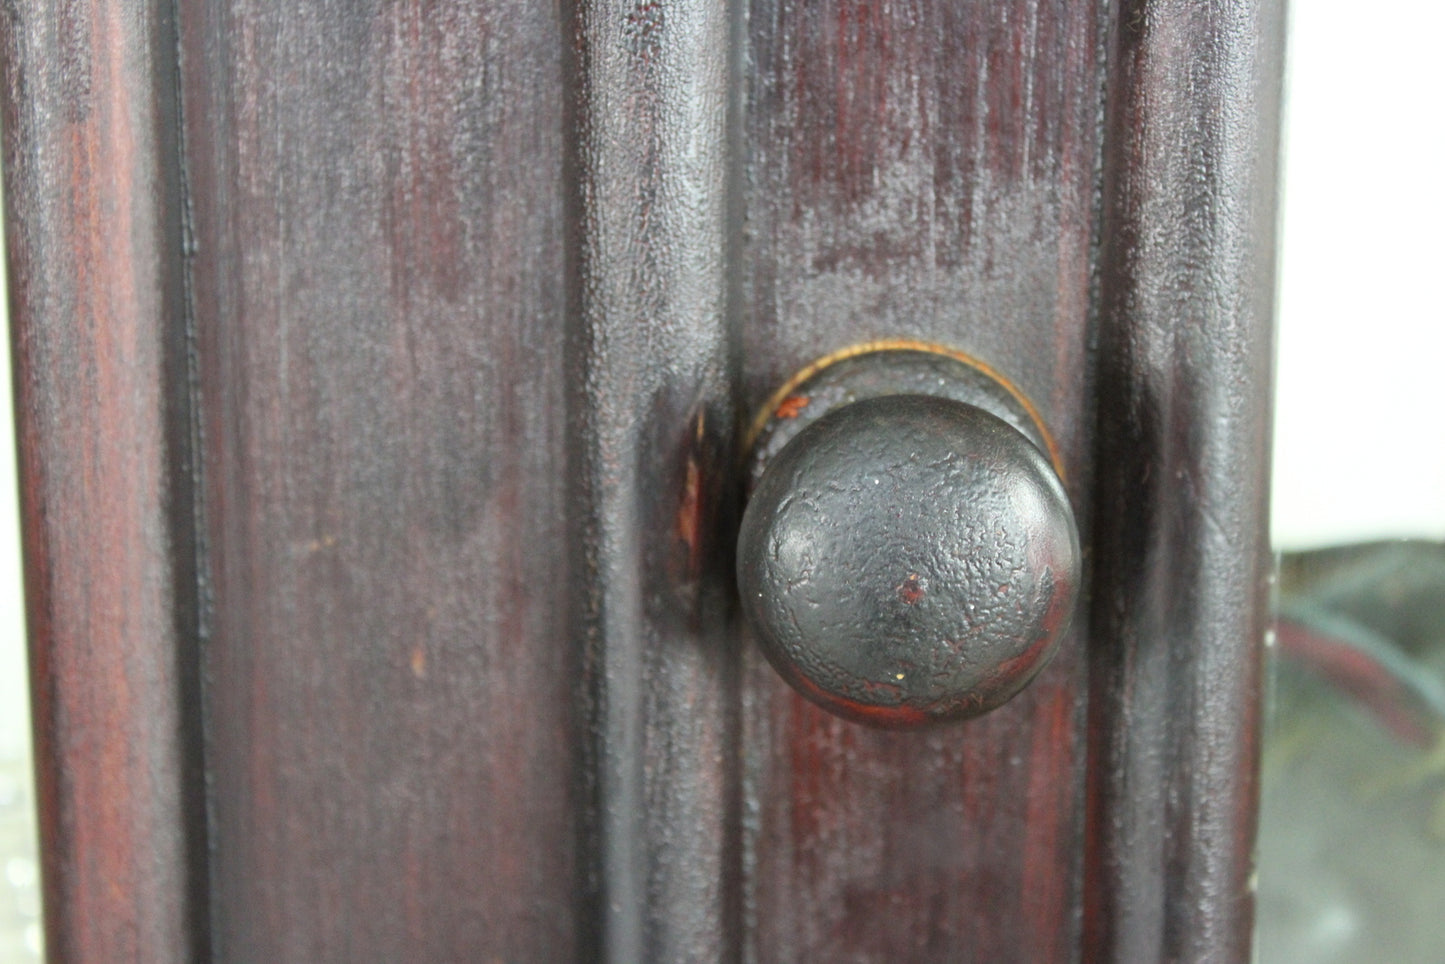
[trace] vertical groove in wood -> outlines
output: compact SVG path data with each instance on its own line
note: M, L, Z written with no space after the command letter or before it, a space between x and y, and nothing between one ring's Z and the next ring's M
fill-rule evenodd
M974 354L1016 381L1038 406L1063 451L1074 503L1087 543L1092 462L1090 287L1097 218L1103 3L1054 0L964 4L941 0L780 2L755 0L749 5L744 342L746 403L758 406L792 371L828 352L868 339L905 337L948 344ZM1081 615L1052 665L1012 703L976 721L923 733L884 733L834 719L788 690L753 649L746 653L743 683L747 867L747 954L759 961L1068 961L1078 954L1086 620Z
M580 953L573 685L579 665L568 619L567 448L563 357L568 305L564 25L555 6L452 0L434 3L223 0L181 5L186 137L194 213L193 295L203 407L206 528L213 599L206 665L215 948L219 961L567 961Z
M699 0L672 3L578 0L573 9L577 45L573 73L578 260L574 269L579 311L568 337L575 470L573 531L581 563L574 589L575 622L585 661L582 700L590 730L583 757L592 809L585 850L596 877L591 892L592 938L602 958L613 962L726 960L736 954L736 652L730 614L731 572L726 565L732 520L735 353L727 306L730 69L732 32L727 3Z
M1098 393L1100 397L1086 874L1085 956L1089 962L1244 961L1250 958L1262 661L1269 566L1267 509L1276 169L1281 75L1282 5L1278 0L1139 0L1118 10L1110 50Z
M181 268L181 209L175 85L176 45L169 5L76 0L57 4L5 4L0 19L3 84L6 221L37 765L47 945L52 960L170 964L204 959L204 857L195 643L197 586L189 458L189 403Z

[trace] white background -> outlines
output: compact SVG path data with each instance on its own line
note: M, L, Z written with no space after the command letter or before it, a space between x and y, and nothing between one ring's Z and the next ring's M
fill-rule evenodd
M1273 511L1273 540L1282 550L1402 535L1445 538L1445 343L1445 91L1442 75L1445 2L1416 0L1373 5L1327 0L1294 0L1290 16L1278 326L1278 352Z

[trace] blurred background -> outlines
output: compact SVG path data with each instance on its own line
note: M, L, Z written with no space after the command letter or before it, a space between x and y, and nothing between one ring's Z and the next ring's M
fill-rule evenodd
M1271 719L1266 735L1260 841L1258 959L1266 964L1437 964L1445 959L1445 578L1445 451L1438 424L1445 407L1439 360L1445 356L1445 303L1438 294L1445 253L1445 182L1439 175L1445 144L1440 98L1445 89L1438 51L1445 8L1427 0L1401 0L1384 16L1368 16L1340 0L1294 0L1290 13L1279 300L1272 535L1280 556L1279 619L1272 641Z
M1440 964L1445 940L1445 560L1445 452L1437 423L1445 405L1440 359L1445 358L1445 301L1437 292L1445 260L1445 126L1438 106L1445 87L1436 44L1445 31L1445 6L1425 0L1402 0L1373 18L1341 0L1296 0L1290 13L1280 281L1272 538L1281 554L1280 624L1271 639L1272 711L1266 742L1259 884L1259 959L1267 964L1361 962ZM42 956L20 577L8 337L0 345L0 964L35 964Z

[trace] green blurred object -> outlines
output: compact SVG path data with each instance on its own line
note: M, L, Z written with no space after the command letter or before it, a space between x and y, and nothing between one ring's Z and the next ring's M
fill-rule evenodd
M1445 906L1445 545L1423 542L1379 542L1290 554L1281 558L1277 644L1272 649L1272 718L1265 742L1259 890L1259 959L1266 964L1372 962L1439 964L1445 957L1439 917Z

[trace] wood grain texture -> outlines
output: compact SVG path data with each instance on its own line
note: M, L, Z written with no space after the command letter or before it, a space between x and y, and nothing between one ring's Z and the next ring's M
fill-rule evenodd
M736 524L733 518L736 350L728 309L730 39L729 5L711 0L585 0L575 6L574 104L578 321L568 336L575 475L570 506L579 567L574 587L575 643L583 649L588 841L585 858L592 872L587 946L604 961L728 961L738 952L737 646L726 545Z
M578 729L572 706L580 652L570 636L564 347L568 318L563 55L569 40L556 7L466 2L361 4L237 0L185 5L182 15L186 140L195 205L193 283L200 356L210 600L206 668L216 960L225 961L564 961L580 954Z
M745 400L755 407L793 371L826 352L876 338L916 338L961 348L1016 379L1060 441L1075 509L1087 510L1091 470L1090 291L1100 147L1098 117L1103 75L1100 5L1089 3L787 3L753 0L749 9L743 327ZM754 650L748 650L743 709L747 828L747 955L759 961L1068 961L1077 955L1086 647L1077 629L1052 665L1014 702L974 722L919 734L880 733L832 718L788 690ZM1087 511L1079 512L1087 544Z
M677 3L576 0L562 4L213 0L177 5L181 21L111 0L67 0L42 11L0 4L9 243L51 951L61 960L222 961L480 960L1041 961L1243 960L1248 946L1263 583L1269 319L1280 20L1277 0L1103 0ZM835 719L791 692L740 632L730 587L739 422L793 372L824 353L881 337L946 343L998 368L1028 394L1057 440L1092 574L1094 601L1045 673L1003 709L956 728L886 734Z
M51 961L167 964L197 959L205 939L198 741L184 737L183 720L198 719L195 670L196 603L191 493L186 464L189 429L184 321L179 274L180 201L173 87L175 36L159 5L74 0L55 4L5 4L0 8L6 219L24 541L47 948Z
M1159 1L1123 4L1111 32L1098 390L1099 408L1087 851L1085 936L1088 961L1248 961L1254 908L1253 849L1257 810L1263 640L1268 618L1268 475L1275 215L1283 6L1278 0Z

